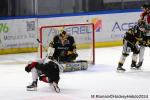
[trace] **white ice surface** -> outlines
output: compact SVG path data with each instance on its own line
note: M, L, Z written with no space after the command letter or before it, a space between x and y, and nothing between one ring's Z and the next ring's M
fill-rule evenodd
M95 66L91 67L86 71L82 71L72 72L62 73L60 77L61 77L60 81L59 86L61 90L61 93L56 93L50 90L50 88L48 84L41 82L38 83L38 90L36 91L26 91L26 87L31 81L31 74L24 71L24 67L25 67L27 61L36 59L36 53L11 54L7 55L0 55L0 100L150 100L150 52L150 48L146 48L144 59L144 62L141 71L136 71L130 70L131 58L131 56L128 57L125 62L124 67L127 71L124 73L117 73L116 70L117 65L121 55L122 49L122 47L112 47L110 48L100 48L96 49L96 62ZM149 97L144 99L145 98L139 98L141 99L133 98L135 99L129 98L125 99L121 98L117 99L118 98L100 98L96 97L91 99L91 95L97 96L106 95L148 95Z

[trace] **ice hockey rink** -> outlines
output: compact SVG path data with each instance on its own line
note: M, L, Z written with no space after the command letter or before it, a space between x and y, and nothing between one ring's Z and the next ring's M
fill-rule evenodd
M85 71L67 72L60 75L61 79L60 80L59 86L61 90L61 92L60 93L56 93L50 89L49 85L45 83L39 81L38 86L38 90L36 91L26 91L26 86L30 84L32 80L31 79L31 74L24 71L24 67L26 66L27 61L35 59L36 55L36 53L24 53L18 54L0 55L0 100L150 100L150 48L146 48L142 70L139 71L130 69L131 60L131 56L128 57L125 62L124 67L125 69L126 67L126 72L122 73L117 73L116 70L117 65L121 55L122 49L122 47L118 46L120 47L97 48L96 51L96 64Z

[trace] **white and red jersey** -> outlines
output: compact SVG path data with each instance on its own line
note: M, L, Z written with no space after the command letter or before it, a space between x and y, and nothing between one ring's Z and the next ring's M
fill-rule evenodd
M142 12L140 16L141 18L141 19L146 21L147 24L150 24L150 13L144 12L143 13Z
M150 13L144 12L143 13L142 12L140 16L141 18L141 19L145 21L148 28L149 26L150 28ZM150 36L150 30L147 34L147 36Z
M140 15L141 19L144 20L144 18L147 14L147 12L142 12Z

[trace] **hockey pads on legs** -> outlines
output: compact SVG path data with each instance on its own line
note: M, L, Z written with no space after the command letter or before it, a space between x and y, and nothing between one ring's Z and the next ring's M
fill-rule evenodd
M84 60L80 60L78 61L70 62L63 64L64 68L64 72L69 72L82 70L86 70L88 67L88 62Z

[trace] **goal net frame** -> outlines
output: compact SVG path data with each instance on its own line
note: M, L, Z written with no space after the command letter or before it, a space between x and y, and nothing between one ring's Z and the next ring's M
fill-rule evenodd
M78 26L87 25L91 25L92 29L92 38L91 36L92 40L91 42L93 43L91 43L92 45L91 49L92 47L92 52L91 50L92 54L91 57L92 55L92 62L90 63L95 64L95 35L94 24L92 23L88 23L90 24L71 24L57 25L53 25L41 26L39 32L40 30L39 35L39 41L40 39L39 43L40 41L39 45L40 49L39 48L40 52L40 58L43 58L42 52L44 48L45 50L45 48L42 43L43 43L43 31L45 28L49 28L60 27L66 27L69 26L67 27L71 26L69 27L74 26Z

